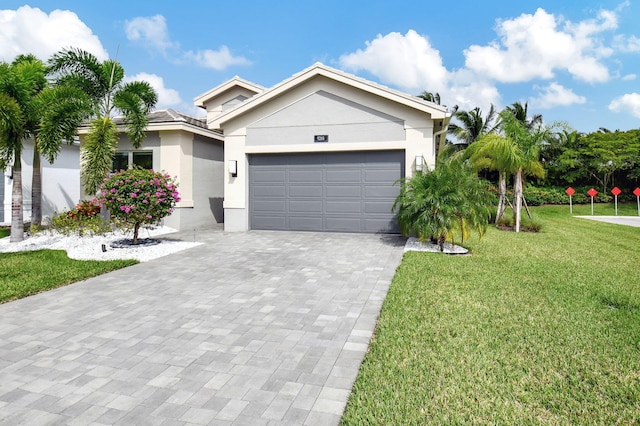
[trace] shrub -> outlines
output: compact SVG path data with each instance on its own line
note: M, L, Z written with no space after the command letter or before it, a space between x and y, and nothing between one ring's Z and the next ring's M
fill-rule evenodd
M141 225L158 223L161 219L171 214L175 205L180 199L175 180L170 175L139 168L133 168L115 174L105 179L101 187L99 202L108 208L112 216L121 220L133 228L134 232L133 239L133 244L138 244L138 232Z
M109 223L104 223L100 218L100 204L94 199L92 200L86 200L76 205L74 209L68 210L56 215L51 218L51 227L62 234L68 235L72 233L76 233L81 237L86 231L90 234L102 234L110 230Z

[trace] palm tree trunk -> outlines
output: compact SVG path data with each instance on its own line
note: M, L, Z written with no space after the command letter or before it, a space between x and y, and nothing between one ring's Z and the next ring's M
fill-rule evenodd
M523 190L522 187L522 169L518 169L515 175L514 180L514 193L515 201L514 199L515 215L515 232L519 232L520 230L522 199Z
M23 207L23 197L21 159L20 151L13 154L15 155L13 167L12 204L12 215L10 235L10 242L19 242L24 240L24 230Z
M496 217L495 222L496 226L500 220L503 216L506 208L506 173L503 171L499 171L499 197Z
M42 218L42 186L41 163L41 158L37 143L34 143L33 164L32 183L31 202L32 200L31 209L31 226L38 228L41 226Z
M138 243L138 239L139 229L141 224L140 222L136 222L134 225L134 231L132 244L135 245L139 244Z

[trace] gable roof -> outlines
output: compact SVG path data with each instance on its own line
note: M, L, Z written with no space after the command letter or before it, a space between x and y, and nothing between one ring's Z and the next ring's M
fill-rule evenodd
M332 80L337 81L372 94L429 114L434 119L449 119L451 115L446 106L442 106L402 92L333 68L318 62L310 67L296 74L271 88L264 91L245 101L234 108L218 116L209 124L215 128L220 128L221 124L233 119L304 83L317 76L323 76Z
M256 94L266 91L264 87L236 76L231 79L212 89L198 96L193 99L195 106L205 108L205 104L209 101L236 87L244 88L245 89Z

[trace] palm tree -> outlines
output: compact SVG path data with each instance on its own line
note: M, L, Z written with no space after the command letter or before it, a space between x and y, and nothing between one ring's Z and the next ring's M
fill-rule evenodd
M435 93L427 91L423 91L418 97L424 100L435 103L438 105L441 105L441 98L439 93L435 91Z
M519 233L521 218L521 211L523 200L523 180L525 175L531 175L539 177L544 177L545 171L542 164L539 160L541 148L543 144L550 136L550 130L541 125L534 126L533 128L529 128L524 124L509 110L505 109L500 115L501 127L505 137L512 145L511 150L511 159L514 175L514 197L515 231Z
M481 136L496 130L495 120L496 116L496 110L492 104L487 115L483 118L481 109L477 107L469 111L457 110L452 116L461 124L451 123L449 126L449 133L456 137L462 147L466 148L474 142Z
M11 164L13 172L12 197L12 212L10 238L10 242L18 242L23 240L24 233L21 155L24 141L36 133L38 112L34 100L38 93L44 89L47 83L45 75L46 68L43 62L31 55L19 55L11 64L0 62L0 165L2 170Z
M393 210L398 212L398 221L403 235L417 234L421 241L434 240L443 251L445 240L450 239L452 243L455 235L459 233L463 242L469 230L476 230L481 237L486 230L490 214L487 200L491 199L485 182L481 181L473 170L467 163L456 157L446 159L441 154L434 169L426 172L419 172L402 184L401 192L393 206Z
M517 148L511 139L496 133L490 133L481 136L478 140L465 151L465 157L478 169L486 169L498 171L498 205L494 224L498 224L506 209L507 199L506 195L507 183L507 176L513 173L517 170L517 161L518 157Z
M140 146L144 138L148 114L157 102L157 93L147 82L137 81L124 83L124 70L120 63L114 60L99 61L93 54L79 49L67 49L56 53L49 61L50 68L59 83L81 89L90 97L93 103L90 113L93 118L85 143L81 147L81 176L84 188L87 193L95 193L111 169L111 162L117 146L117 128L111 116L116 112L122 114L129 138L136 149Z
M38 124L34 136L33 168L32 185L32 207L31 220L32 226L40 227L42 216L42 186L41 153L52 165L60 151L62 140L72 144L74 138L77 134L77 129L83 120L88 118L87 111L90 107L90 100L82 91L75 87L55 85L44 89L37 96L34 101L38 114Z
M528 116L528 105L527 101L523 106L520 102L516 102L511 105L506 107L505 109L511 112L515 117L519 121L528 129L530 130L542 124L543 120L541 114L536 114L531 117Z

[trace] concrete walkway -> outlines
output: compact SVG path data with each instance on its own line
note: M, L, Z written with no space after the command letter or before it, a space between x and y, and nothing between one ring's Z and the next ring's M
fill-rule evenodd
M28 298L0 305L0 425L77 425L100 424L141 425L233 425L289 424L332 425L338 423L372 334L380 308L403 251L404 239L389 236L251 231L234 235L211 231L196 237L202 246Z
M575 217L586 219L598 221L629 226L636 227L640 227L640 216L577 216Z

